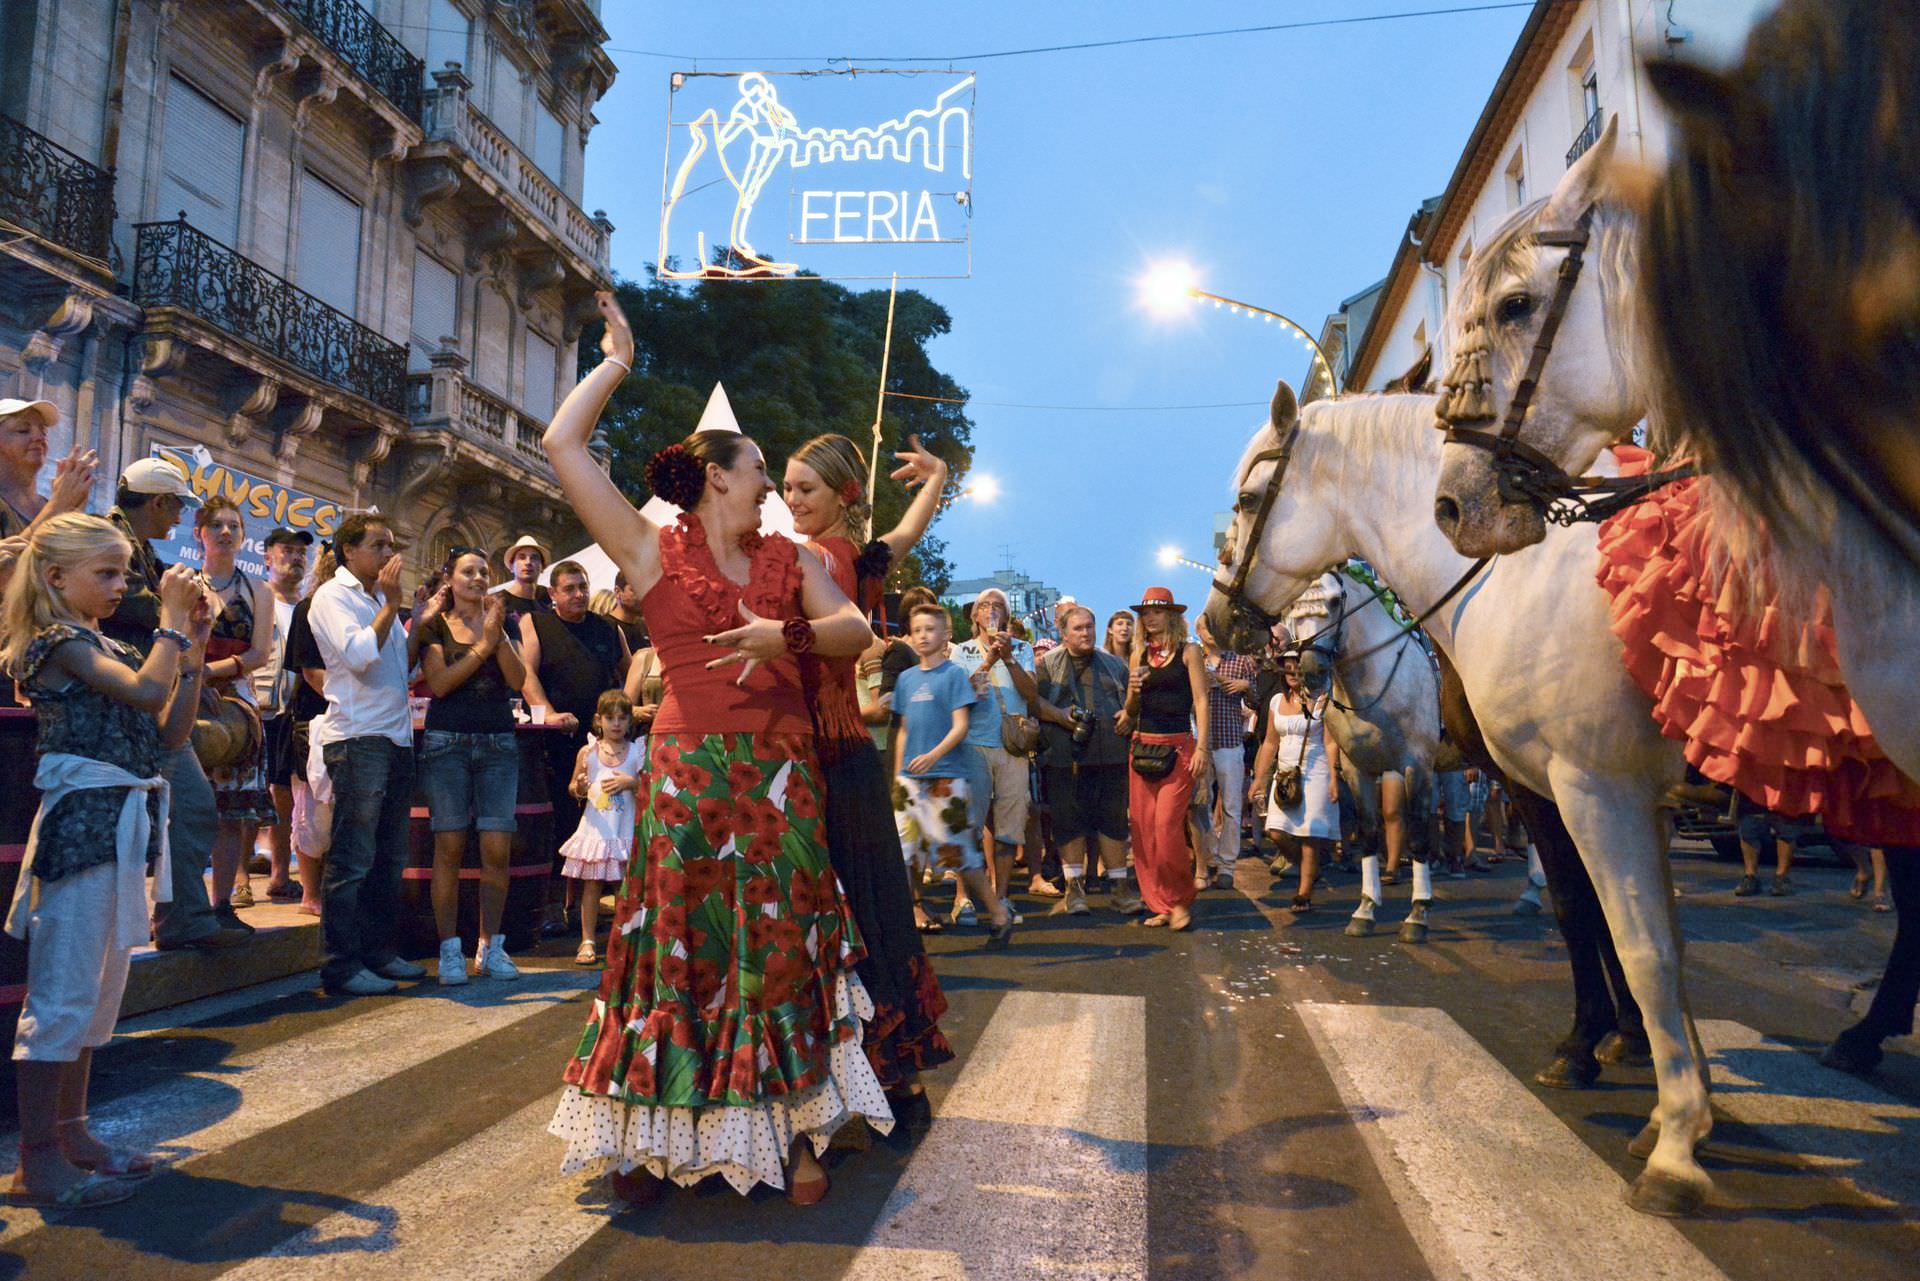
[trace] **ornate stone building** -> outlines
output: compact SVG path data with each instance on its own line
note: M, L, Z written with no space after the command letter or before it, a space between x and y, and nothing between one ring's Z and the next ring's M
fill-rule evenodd
M191 465L202 489L240 490L253 518L329 527L346 510L376 506L394 516L418 566L436 562L451 544L495 547L524 531L566 548L582 540L538 447L545 420L574 380L574 345L608 276L609 221L580 209L584 148L595 104L615 75L593 0L176 0L9 0L0 16L0 394L43 395L62 408L54 458L77 436L102 452L100 507L111 501L112 477L131 460L160 449Z

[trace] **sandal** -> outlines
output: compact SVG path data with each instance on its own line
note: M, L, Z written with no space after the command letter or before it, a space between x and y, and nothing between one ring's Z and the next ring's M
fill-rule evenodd
M582 942L576 952L574 959L575 966L590 967L598 964L598 958L594 941L588 940Z
M1870 884L1870 876L1868 872L1863 871L1856 874L1849 891L1850 897L1856 900L1862 899L1865 897Z
M1153 928L1166 927L1169 923L1169 916L1165 913L1160 913L1148 917L1140 923L1144 926Z
M17 1172L5 1193L6 1202L15 1206L50 1211L89 1209L116 1203L131 1198L137 1189L128 1180L89 1173L57 1194L50 1196L34 1192L23 1185L24 1170ZM20 1145L21 1163L23 1168L27 1152L57 1149L59 1145L57 1138L41 1143Z
M1878 913L1888 913L1894 909L1887 893L1883 891L1874 896L1872 902L1872 910Z
M921 935L934 935L944 933L945 926L940 922L921 912L920 919L916 921L916 928Z
M1296 895L1292 900L1290 907L1292 912L1296 915L1303 915L1313 912L1313 904L1310 896L1302 895Z
M157 1171L157 1164L150 1154L117 1148L103 1144L105 1155L97 1158L84 1158L68 1155L69 1162L80 1169L105 1179L137 1182L152 1177ZM77 1127L90 1138L85 1129L87 1119L85 1116L56 1122L56 1131Z

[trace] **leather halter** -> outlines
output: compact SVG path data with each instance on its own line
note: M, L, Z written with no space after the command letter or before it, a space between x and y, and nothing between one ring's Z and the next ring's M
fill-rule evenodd
M1590 239L1594 207L1589 205L1572 228L1537 231L1532 238L1536 244L1568 250L1557 272L1556 287L1499 431L1458 426L1449 409L1467 388L1449 386L1434 425L1445 432L1446 441L1489 451L1499 494L1508 503L1531 503L1550 521L1563 526L1606 519L1669 482L1698 475L1696 467L1684 465L1635 477L1573 476L1549 456L1519 438L1528 411L1580 277ZM1468 323L1467 330L1484 329L1485 320L1477 318Z
M1223 584L1217 576L1212 582L1213 589L1222 593L1231 609L1265 631L1284 621L1283 615L1270 613L1249 598L1246 592L1246 583L1255 562L1265 526L1275 504L1300 431L1300 419L1297 413L1277 446L1256 453L1246 467L1247 475L1262 462L1273 461L1276 465L1264 490L1246 539L1244 554L1240 555L1230 582Z

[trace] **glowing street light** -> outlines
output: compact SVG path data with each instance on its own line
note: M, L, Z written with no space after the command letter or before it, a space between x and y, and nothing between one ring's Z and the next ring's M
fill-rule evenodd
M994 476L984 473L974 473L968 482L956 495L956 499L970 498L981 504L991 504L999 497L1001 490L1000 482Z
M1337 388L1329 361L1317 340L1304 328L1281 313L1207 291L1199 287L1197 270L1190 264L1179 260L1167 260L1149 266L1136 283L1141 306L1154 315L1168 317L1180 314L1190 299L1212 302L1214 306L1276 324L1311 351L1316 374L1323 379L1330 391Z
M1170 568L1177 566L1185 566L1210 574L1214 571L1212 567L1197 561L1184 557L1176 546L1163 544L1158 553L1158 560L1161 567Z

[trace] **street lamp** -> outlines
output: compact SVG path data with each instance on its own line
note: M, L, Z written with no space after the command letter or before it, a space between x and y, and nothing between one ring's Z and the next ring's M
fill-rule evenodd
M1317 340L1304 328L1281 313L1201 289L1197 283L1198 274L1191 264L1177 260L1167 260L1150 266L1137 282L1140 302L1149 312L1162 316L1173 316L1183 311L1189 300L1196 299L1212 303L1216 307L1258 318L1267 323L1275 323L1311 350L1316 374L1324 380L1330 392L1337 389L1330 363Z
M997 478L987 473L974 473L966 485L955 494L955 500L970 498L983 505L992 503L1000 496L1001 488Z
M1178 566L1186 566L1209 574L1213 574L1213 567L1185 557L1181 555L1178 548L1172 545L1164 545L1159 549L1158 559L1161 566L1167 568Z

